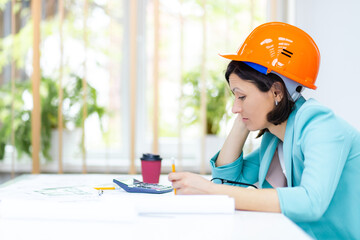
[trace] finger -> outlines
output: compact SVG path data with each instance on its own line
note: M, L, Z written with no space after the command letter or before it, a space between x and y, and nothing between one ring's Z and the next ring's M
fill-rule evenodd
M174 182L172 181L177 181L182 179L184 174L181 172L171 172L173 173L169 173L168 178L169 181Z
M175 176L176 178L175 173L169 173L168 176L168 180L171 182L175 181Z
M183 195L183 192L181 188L176 188L176 195Z
M193 194L191 191L191 190L184 188L177 188L176 191L177 195L189 195Z
M181 187L180 183L178 182L180 181L173 181L172 183L172 187L175 189L180 189Z

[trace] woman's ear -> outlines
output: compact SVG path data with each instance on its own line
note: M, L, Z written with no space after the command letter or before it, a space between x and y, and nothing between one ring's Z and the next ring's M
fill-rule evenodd
M271 90L276 101L279 102L283 99L284 95L284 90L285 90L283 85L279 82L274 82L271 88Z

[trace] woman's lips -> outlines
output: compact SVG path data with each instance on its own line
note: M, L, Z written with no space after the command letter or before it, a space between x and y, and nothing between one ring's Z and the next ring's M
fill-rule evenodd
M242 119L244 122L249 120L247 119L249 118L242 118Z

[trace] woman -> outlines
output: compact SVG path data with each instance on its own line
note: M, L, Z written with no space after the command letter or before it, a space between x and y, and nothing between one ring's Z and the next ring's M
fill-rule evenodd
M225 194L234 198L236 209L258 211L281 212L295 222L314 238L327 239L360 239L360 133L328 109L313 99L305 100L300 93L306 87L316 90L315 82L319 68L320 56L317 46L310 36L296 27L283 23L266 23L255 29L247 38L236 54L221 55L232 60L228 65L225 77L235 97L232 112L238 116L221 150L210 161L214 178L220 183L232 183L230 184L216 184L192 173L170 173L169 178L178 194ZM245 157L242 150L249 132L259 130L262 137L261 147ZM245 187L257 183L259 189Z

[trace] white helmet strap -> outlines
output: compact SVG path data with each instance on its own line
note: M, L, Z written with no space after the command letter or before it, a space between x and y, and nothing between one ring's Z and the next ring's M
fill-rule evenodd
M282 75L276 72L273 71L271 72L277 75L283 80L288 91L293 101L296 102L299 98L301 96L301 92L304 90L304 86ZM299 87L300 85L301 89Z

